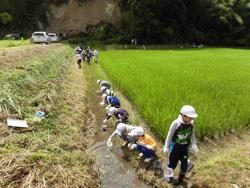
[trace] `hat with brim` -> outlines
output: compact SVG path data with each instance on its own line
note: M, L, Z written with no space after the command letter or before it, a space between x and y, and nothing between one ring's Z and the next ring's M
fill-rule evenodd
M197 118L198 116L198 114L197 113L193 113L191 114L190 114L185 115L191 118Z
M198 116L198 115L195 110L193 106L188 105L184 105L181 109L180 113L183 115L188 116L186 117L197 118Z
M116 130L115 131L117 134L121 136L123 131L126 129L126 124L122 123L119 123L117 126Z

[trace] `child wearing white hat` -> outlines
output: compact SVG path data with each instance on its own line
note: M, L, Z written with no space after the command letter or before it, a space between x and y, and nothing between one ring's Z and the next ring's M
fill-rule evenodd
M167 181L170 182L173 180L174 173L173 171L176 167L179 161L181 162L181 169L178 180L174 185L178 185L182 184L184 178L188 168L188 150L190 143L195 153L199 152L196 142L194 127L194 118L198 118L198 114L195 111L194 107L189 105L184 105L181 109L180 114L177 119L173 121L170 127L165 143L163 150L165 154L169 153L169 159L167 167L167 171L164 176Z
M135 126L132 126L124 123L119 123L117 126L116 130L111 134L107 142L108 147L113 145L112 142L112 138L116 135L120 136L125 142L121 145L123 146L126 146L129 142L133 142L133 136L130 136L129 133L133 130L139 127Z

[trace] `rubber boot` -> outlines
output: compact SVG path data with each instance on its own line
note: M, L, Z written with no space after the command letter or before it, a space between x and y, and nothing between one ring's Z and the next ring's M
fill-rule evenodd
M183 180L185 176L185 174L179 174L179 175L178 179L176 183L173 184L175 185L181 185L183 182Z
M187 172L189 172L194 168L195 164L191 162L189 162L188 165Z
M164 174L164 178L167 182L168 183L172 183L173 179L174 173L172 168L167 167L167 168Z

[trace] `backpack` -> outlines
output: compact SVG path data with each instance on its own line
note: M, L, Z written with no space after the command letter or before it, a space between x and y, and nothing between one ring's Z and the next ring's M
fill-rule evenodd
M110 97L109 101L111 105L112 106L116 107L120 106L120 100L118 98L114 97Z

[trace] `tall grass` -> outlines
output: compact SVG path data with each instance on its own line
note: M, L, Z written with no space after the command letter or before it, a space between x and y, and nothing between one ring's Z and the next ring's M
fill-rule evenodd
M30 44L29 40L0 40L0 51L2 48L11 47L25 45L26 45Z
M63 61L68 57L70 53L69 51L70 47L64 46L55 50L54 53L43 57L43 59L39 59L39 57L34 57L25 63L22 69L9 69L8 67L4 68L0 71L0 115L7 116L11 115L15 115L22 118L25 116L25 111L29 113L29 105L39 92L42 88L45 92L47 87L48 89L52 83L51 80L61 74L59 69L62 65Z
M193 105L196 109L199 115L195 125L198 137L202 138L208 136L212 137L217 134L226 132L232 129L240 129L250 123L250 110L249 106L250 102L250 54L248 50L219 48L217 49L189 50L145 51L140 50L136 51L107 51L100 54L101 64L115 84L123 91L138 108L141 113L160 138L164 139L170 124L177 117L181 107L185 104Z
M73 49L65 45L60 45L51 52L43 56L33 56L26 62L22 63L22 67L15 69L7 66L0 70L0 107L5 106L3 113L0 110L0 117L7 112L9 116L17 113L17 109L21 109L21 116L28 121L29 128L25 129L17 129L9 128L1 124L0 129L0 134L1 138L0 145L0 187L94 187L99 187L99 180L97 174L93 169L93 158L88 151L83 151L87 144L86 135L83 136L82 130L87 130L84 118L83 106L84 102L80 101L85 94L71 94L71 83L73 79L68 76L74 76L75 67L71 57ZM42 122L38 122L34 120L35 111L42 110L41 108L45 109L48 113ZM82 96L76 99L72 97L78 96ZM70 109L68 113L63 110ZM44 98L49 96L49 101ZM79 106L77 109L76 101ZM48 109L49 105L53 108ZM2 120L6 120L5 116Z

